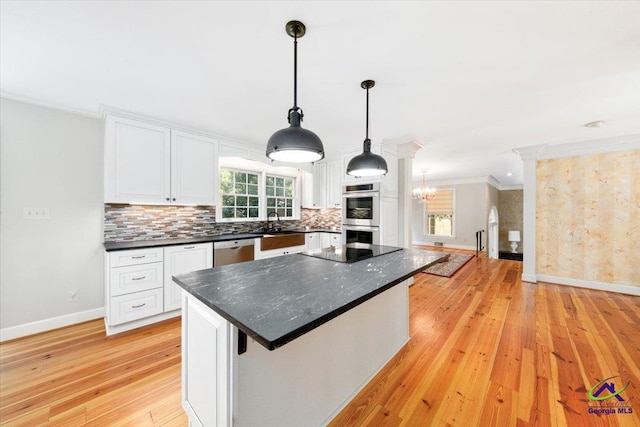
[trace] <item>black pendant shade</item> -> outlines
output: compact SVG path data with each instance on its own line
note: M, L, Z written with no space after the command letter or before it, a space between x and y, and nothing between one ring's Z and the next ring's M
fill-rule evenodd
M373 87L376 83L372 80L366 80L361 83L361 87L367 91L366 100L366 138L363 144L363 153L351 159L348 164L346 174L358 177L367 176L377 176L386 174L388 171L388 167L385 159L381 156L371 152L371 141L368 136L369 118L369 89Z
M287 34L294 38L294 104L288 113L289 127L277 131L272 135L268 141L266 151L266 156L272 160L300 163L303 162L314 162L324 158L324 150L322 142L318 136L312 131L302 128L301 125L304 115L302 110L297 105L297 39L303 36L306 31L304 24L298 21L291 21L286 24L286 30Z

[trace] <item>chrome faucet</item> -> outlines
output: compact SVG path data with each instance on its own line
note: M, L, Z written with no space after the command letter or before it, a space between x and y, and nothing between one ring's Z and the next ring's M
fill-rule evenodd
M275 227L271 224L270 217L274 214L276 215L276 219L279 225L280 221L279 215L276 210L268 212L267 217L267 230L273 230L274 228Z

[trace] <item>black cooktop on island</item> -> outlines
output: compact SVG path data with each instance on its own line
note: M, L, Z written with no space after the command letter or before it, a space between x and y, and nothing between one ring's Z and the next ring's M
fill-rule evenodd
M334 262L351 263L378 256L402 250L403 248L388 246L376 245L361 243L349 243L349 244L338 246L332 246L328 248L318 249L301 252L299 254L312 257L329 260Z

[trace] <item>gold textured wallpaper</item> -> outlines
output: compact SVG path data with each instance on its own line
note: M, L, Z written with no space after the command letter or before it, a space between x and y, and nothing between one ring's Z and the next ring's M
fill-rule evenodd
M540 274L607 283L640 286L640 150L635 150L543 160L537 161L536 242L536 272Z

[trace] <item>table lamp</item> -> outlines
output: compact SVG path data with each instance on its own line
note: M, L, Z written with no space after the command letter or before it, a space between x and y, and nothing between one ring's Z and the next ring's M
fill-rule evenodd
M520 242L520 231L515 230L517 231L510 230L512 231L508 231L508 239L511 243L512 254L513 253L517 253L518 242Z

